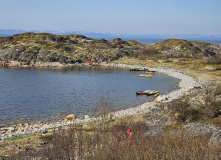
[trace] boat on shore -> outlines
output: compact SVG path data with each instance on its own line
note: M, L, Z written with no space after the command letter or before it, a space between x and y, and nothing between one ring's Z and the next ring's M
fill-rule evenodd
M150 95L159 94L159 91L157 90L147 90L143 91L137 91L136 94L139 95L145 95L143 94Z
M147 91L147 95L152 95L159 94L159 91L157 90L153 90L148 92Z
M146 74L141 74L137 76L141 77L154 77L152 75Z
M130 68L130 71L145 71L149 69L146 68Z
M143 95L148 93L144 91L143 91L137 91L136 94L139 95Z
M151 73L156 72L156 70L149 70L147 71Z

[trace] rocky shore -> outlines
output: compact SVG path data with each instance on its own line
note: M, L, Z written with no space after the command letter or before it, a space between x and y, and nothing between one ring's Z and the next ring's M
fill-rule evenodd
M187 75L179 71L173 69L157 68L151 68L154 69L158 72L163 73L176 78L180 79L179 86L179 88L168 93L164 95L161 95L156 98L154 102L147 102L141 105L134 107L117 111L113 113L114 117L116 117L128 115L143 114L151 114L156 113L159 109L156 104L159 103L163 102L167 102L177 98L181 96L186 92L187 92L192 89L195 88L201 87L202 83L198 80L195 80ZM63 120L59 122L47 123L41 123L41 122L29 124L27 123L23 124L19 124L13 125L9 127L0 126L0 141L5 139L6 138L23 134L27 134L37 132L44 132L47 130L55 128L72 124L87 122L94 120L96 119L93 117L86 116L81 118L71 117L66 116ZM104 63L99 64L103 66L114 67L125 67L129 68L133 66L131 66L122 64Z

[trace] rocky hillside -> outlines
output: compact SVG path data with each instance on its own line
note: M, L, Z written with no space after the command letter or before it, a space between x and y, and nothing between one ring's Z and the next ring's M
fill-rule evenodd
M119 38L116 38L110 41L103 39L98 40L85 37L81 35L55 35L47 33L41 33L37 34L29 32L25 33L19 34L8 37L0 37L0 59L2 63L6 63L8 61L15 61L22 65L34 65L40 62L58 62L66 64L82 63L88 61L94 62L105 61L111 61L117 59L121 57L128 56L133 52L139 49L142 45L135 41L124 41Z
M179 39L169 39L162 42L151 45L144 45L139 43L134 40L125 41L119 38L108 41L104 39L97 40L80 35L70 34L72 35L55 35L47 33L43 33L35 34L37 33L26 32L28 33L19 34L7 37L0 37L0 66L19 66L23 65L34 66L40 66L45 63L52 62L58 62L62 64L68 64L83 63L89 61L97 64L102 61L110 62L110 61L118 59L122 57L131 57L135 56L140 57L146 57L155 55L165 57L182 57L197 58L214 56L221 55L221 46L214 44L203 42L181 40Z
M146 50L154 50L155 52L156 53L162 55L163 57L172 58L186 57L191 58L198 58L215 56L220 56L221 54L221 46L216 44L213 44L205 42L194 41L190 41L179 39L168 39L162 42L153 44L154 45L147 46Z

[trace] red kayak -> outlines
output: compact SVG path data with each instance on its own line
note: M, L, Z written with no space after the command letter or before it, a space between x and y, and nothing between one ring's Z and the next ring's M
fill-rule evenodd
M142 94L147 94L147 92L143 91L138 91L135 93L139 95Z

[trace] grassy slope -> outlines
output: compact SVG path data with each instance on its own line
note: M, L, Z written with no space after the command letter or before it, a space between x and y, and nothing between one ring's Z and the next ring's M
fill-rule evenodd
M213 64L215 65L210 64L202 63L200 59L180 58L161 58L152 60L150 59L146 60L142 60L136 59L126 58L128 59L120 59L117 61L114 62L117 63L121 63L129 65L140 66L141 66L142 63L144 67L160 67L171 68L182 71L195 79L198 78L206 80L212 80L219 79L221 76L221 64Z

